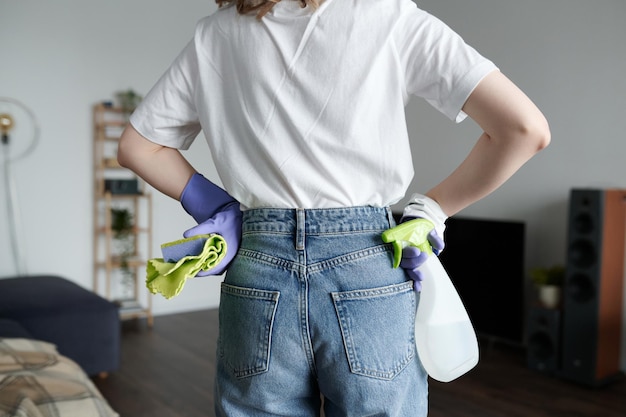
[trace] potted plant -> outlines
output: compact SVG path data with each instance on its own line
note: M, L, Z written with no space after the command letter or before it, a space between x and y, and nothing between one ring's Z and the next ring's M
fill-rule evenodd
M119 104L122 110L126 115L130 115L140 103L143 98L133 90L129 89L125 91L121 91L116 94Z
M113 207L111 210L111 228L115 242L116 250L120 260L120 270L122 274L123 283L127 289L133 285L134 281L134 275L129 265L129 259L134 255L135 249L134 235L133 231L134 225L132 212L126 208L117 208Z
M560 304L562 286L565 278L565 268L561 265L556 265L546 268L536 268L530 271L531 278L538 291L538 299L543 306L547 308L557 308Z

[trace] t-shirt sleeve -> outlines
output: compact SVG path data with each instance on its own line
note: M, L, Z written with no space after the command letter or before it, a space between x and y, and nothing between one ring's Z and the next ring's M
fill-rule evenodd
M198 76L197 54L193 39L178 56L141 102L130 118L130 123L141 135L153 142L165 146L180 149L188 149L201 130L196 104L194 98Z
M405 9L394 33L398 47L398 52L404 71L407 94L421 97L449 118L457 122L464 120L467 116L461 109L473 90L486 75L497 69L494 63L484 57L464 41L461 37L442 21L426 12L419 9L412 2Z

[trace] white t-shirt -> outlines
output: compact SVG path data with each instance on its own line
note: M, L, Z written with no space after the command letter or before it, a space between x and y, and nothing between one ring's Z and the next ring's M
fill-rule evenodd
M186 150L202 128L212 153L213 159L225 189L244 207L323 208L369 205L383 207L403 199L413 176L413 169L404 110L411 95L422 97L452 120L463 121L462 106L479 81L496 67L467 44L444 23L420 9L410 0L327 0L315 11L301 7L299 1L283 0L259 22L254 15L239 15L234 7L223 8L199 22L193 39L149 93L130 119L138 132L154 143Z

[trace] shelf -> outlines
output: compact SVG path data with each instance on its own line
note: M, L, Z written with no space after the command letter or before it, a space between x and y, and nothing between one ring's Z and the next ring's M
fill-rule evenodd
M109 261L101 261L96 263L97 266L101 268L109 267L113 269L122 269L122 262L120 256L114 255L116 256L111 257ZM147 261L141 258L131 258L126 261L126 268L132 269L135 268L140 268L145 266Z
M150 327L153 323L152 308L152 295L145 286L145 268L147 260L152 257L152 202L150 193L145 192L144 182L133 173L117 163L117 149L119 138L128 122L128 113L122 109L99 104L93 107L94 214L94 253L93 262L94 272L93 283L94 291L119 305L121 319L139 318L146 317ZM115 208L128 210L134 224L128 231L133 238L121 245L112 229L113 212ZM122 262L120 254L123 250L134 255ZM119 192L114 195L111 191Z
M129 123L125 120L107 120L97 123L95 126L96 129L103 129L107 127L124 127ZM112 136L111 139L113 139Z
M96 105L95 104L94 110L97 112L101 112L116 113L121 114L125 113L129 113L129 111L119 106L107 105L101 103Z
M117 169L119 168L126 169L121 166L118 161L117 158L105 158L104 157L102 166L106 169Z
M135 235L142 233L146 233L150 232L150 229L146 227L133 227L131 230L132 234ZM107 233L108 229L107 230L106 226L102 226L96 229L97 234L98 233L103 234ZM115 232L111 231L112 235Z
M113 302L119 306L120 312L128 314L143 311L146 309L136 300L132 299L124 299L122 300L113 300Z
M148 194L144 193L121 194L114 194L108 193L110 199L114 200L118 199L119 200L123 200L139 198L144 198L148 196ZM106 198L107 192L104 193L98 194L97 194L99 198L103 198L102 199Z
M148 323L151 328L153 323L153 319L151 313L144 307L140 303L133 299L128 300L117 300L113 301L119 306L119 311L121 318L125 319L140 318L148 316Z

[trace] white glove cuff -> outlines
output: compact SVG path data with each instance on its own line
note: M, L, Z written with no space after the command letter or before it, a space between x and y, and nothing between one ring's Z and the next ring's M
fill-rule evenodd
M436 201L424 195L418 194L413 194L403 212L403 217L416 217L428 219L433 222L436 232L443 239L445 228L445 222L448 217L443 211Z

